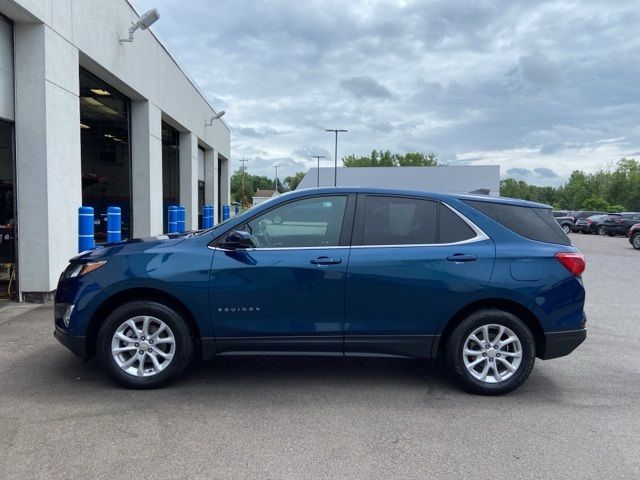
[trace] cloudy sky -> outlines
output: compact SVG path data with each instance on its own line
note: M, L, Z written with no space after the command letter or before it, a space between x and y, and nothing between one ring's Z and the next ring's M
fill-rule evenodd
M449 165L500 164L502 174L544 185L560 185L573 169L593 170L610 165L622 156L640 156L640 5L638 1L611 1L421 0L369 1L151 0L133 0L140 12L156 6L162 17L152 29L210 98L215 109L228 111L224 119L232 129L232 154L233 170L245 156L250 173L273 175L272 164L280 164L279 173L287 175L313 166L312 154L327 155L326 166L333 162L333 137L324 128L348 128L340 138L338 157L352 153L365 154L375 148L401 152L434 152Z

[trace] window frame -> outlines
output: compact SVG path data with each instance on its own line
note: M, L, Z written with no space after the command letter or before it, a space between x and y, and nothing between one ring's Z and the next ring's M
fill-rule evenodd
M385 248L430 247L460 245L488 240L491 239L486 233L465 216L452 206L443 201L429 197L425 197L410 195L405 195L382 193L358 193L357 197L351 248ZM401 244L375 245L363 244L365 216L365 207L366 197L386 197L425 201L429 201L435 203L437 207L436 216L436 226L438 230L436 233L436 243ZM439 239L440 211L442 207L447 208L460 218L475 233L474 237L456 242L437 243Z
M265 251L288 250L311 250L341 248L350 248L353 231L354 218L356 199L356 194L344 192L337 192L335 193L328 193L309 195L301 197L296 197L284 202L280 202L270 208L260 212L248 218L242 223L231 228L222 233L209 244L209 247L225 251L232 251L218 246L218 243L228 235L231 231L243 229L246 224L276 209L294 202L309 200L315 198L338 197L346 197L346 202L338 244L333 246L325 245L302 247L256 247L241 249L244 251Z

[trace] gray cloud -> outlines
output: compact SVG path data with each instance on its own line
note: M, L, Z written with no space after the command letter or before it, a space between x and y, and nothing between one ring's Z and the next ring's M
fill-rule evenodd
M513 176L518 176L525 177L530 176L533 172L530 170L526 168L511 168L507 170L507 174Z
M383 85L370 77L353 77L341 81L341 86L358 98L391 98L391 92Z
M549 168L543 167L538 167L533 169L533 172L539 176L545 178L556 178L559 176L556 172Z
M285 157L300 163L283 162L283 169L307 168L312 165L298 149L306 145L323 148L333 158L333 138L324 128L347 128L350 132L340 136L339 155L365 154L380 146L396 151L433 151L457 164L500 163L503 173L519 167L530 171L526 180L543 184L562 181L575 168L593 170L630 152L640 151L640 128L636 124L640 103L640 37L629 35L640 21L640 11L633 2L607 2L562 0L470 2L455 0L380 2L326 0L255 2L218 0L213 10L208 2L180 2L176 0L134 0L140 11L157 6L163 18L152 28L218 107L227 110L226 120L239 127L232 129L232 162L235 169L242 154L257 161L249 166L252 173L271 174L270 164ZM537 168L552 168L557 178L533 172Z

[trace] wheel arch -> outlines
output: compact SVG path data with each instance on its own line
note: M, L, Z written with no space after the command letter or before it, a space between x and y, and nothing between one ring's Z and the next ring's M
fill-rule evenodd
M433 357L437 357L443 350L449 337L456 326L471 314L481 310L498 309L513 314L522 320L529 329L534 337L536 350L536 356L540 356L544 354L545 346L546 345L544 332L538 319L533 312L521 304L512 300L500 298L489 298L473 302L463 307L454 314L447 323L434 344Z
M172 295L162 290L148 287L141 287L122 290L108 297L97 307L90 320L87 329L85 341L86 345L86 358L88 359L95 356L97 348L97 334L102 324L112 310L124 304L133 301L155 301L173 309L184 318L191 332L196 343L195 348L201 352L201 333L199 328L191 311L187 308L185 304Z

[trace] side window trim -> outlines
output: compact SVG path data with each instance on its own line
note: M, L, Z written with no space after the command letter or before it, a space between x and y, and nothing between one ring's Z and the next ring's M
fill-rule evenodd
M354 219L352 248L396 248L419 247L430 247L460 245L479 242L491 239L484 231L464 215L447 203L427 197L420 197L384 194L377 194L357 193L356 209ZM473 230L476 236L462 241L445 243L400 244L382 245L363 245L364 227L365 204L367 196L389 197L396 198L405 198L430 201L436 202L439 206L443 206L449 209L455 214ZM436 219L439 225L439 208Z

